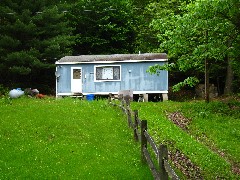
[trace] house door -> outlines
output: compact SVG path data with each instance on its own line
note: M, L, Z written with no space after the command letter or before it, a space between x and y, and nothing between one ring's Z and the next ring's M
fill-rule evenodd
M82 93L82 68L80 67L71 67L71 92L76 93Z

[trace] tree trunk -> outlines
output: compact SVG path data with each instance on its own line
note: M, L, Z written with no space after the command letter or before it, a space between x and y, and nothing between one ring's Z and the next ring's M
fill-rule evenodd
M205 62L205 102L208 103L209 103L209 62L208 57L206 57ZM208 31L206 31L206 41L208 44Z
M205 102L208 103L209 103L209 62L207 58L205 60Z
M228 95L232 94L233 77L232 61L232 58L228 56L227 59L227 71L225 84L224 91L224 95Z

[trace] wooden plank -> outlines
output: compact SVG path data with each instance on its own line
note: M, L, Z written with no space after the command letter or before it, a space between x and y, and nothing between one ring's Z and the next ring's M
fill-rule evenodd
M125 99L128 99L132 101L133 99L133 90L120 90L118 93L118 95L123 95L121 96Z
M130 106L130 101L134 100L133 99L133 90L120 90L118 93L120 97L121 95L122 99L123 100L125 101L126 106Z
M168 162L165 158L164 160L164 166L167 172L168 172L168 176L173 180L179 180L179 178Z
M127 116L129 125L131 127L134 129L134 139L139 140L140 140L141 144L141 152L142 160L143 162L147 162L151 171L153 175L154 179L161 180L159 179L163 180L168 179L168 175L171 179L175 180L179 180L179 178L168 162L167 149L166 145L160 145L159 150L156 145L156 144L153 139L149 134L147 131L147 123L146 119L141 121L138 117L138 110L134 110L134 112L133 113L129 106L125 105L125 101L123 98L120 105L118 105L109 99L109 103L115 106L119 106ZM147 144L148 142L151 146L155 154L158 159L158 163L159 165L160 171L158 172L156 167L155 166L147 149ZM132 120L132 115L134 115L134 123ZM140 126L141 130L140 132L138 128ZM120 96L119 100L120 98L121 100L121 94Z
M129 108L127 108L127 115L128 123L129 127L134 128L134 126L132 120L131 111L130 113Z
M118 94L118 96L119 100L123 99L123 94Z
M167 159L168 157L168 155L167 146L162 144L159 147L159 153L158 160L159 168L159 172L161 180L168 180L168 175L166 170L164 166L164 159Z
M155 180L160 180L160 176L158 172L157 173L157 169L154 164L147 149L144 147L143 149L144 155L148 164L149 167Z
M136 131L136 135L138 136L138 140L141 141L141 134L137 128Z
M157 157L158 157L158 153L159 153L158 149L153 139L146 130L144 133L144 134L147 139L147 140L151 146L154 151L154 152L156 156Z
M121 106L122 111L126 114L127 114L127 111L125 107Z
M136 119L139 126L141 126L141 120L138 118Z
M138 110L134 110L134 137L135 141L139 141L139 137L137 133L139 132L137 132L138 130L138 124L137 120L138 116Z
M128 106L126 107L132 117L134 114L134 112L132 112L131 108Z
M147 121L146 120L142 120L141 123L141 155L143 163L147 162L146 161L143 150L145 148L147 148L147 140L144 134L144 131L148 130L147 129Z

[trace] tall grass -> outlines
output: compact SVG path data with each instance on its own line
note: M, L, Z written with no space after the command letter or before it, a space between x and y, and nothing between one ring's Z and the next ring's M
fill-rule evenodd
M119 110L115 110L104 101L84 101L69 99L53 100L55 99L31 99L22 98L9 101L5 99L0 99L0 179L152 179L152 176L147 166L140 163L140 146L133 141L132 134L128 128L126 123Z
M212 102L207 105L203 102L193 101L195 102L182 102L180 103L168 101L169 102L151 103L134 103L131 105L133 109L139 109L139 118L148 120L150 134L152 134L157 142L168 144L172 151L179 150L182 152L194 162L201 170L202 175L204 179L238 179L239 175L232 173L232 165L239 164L240 145L239 142L240 128L239 113L238 113L221 103ZM192 121L188 127L188 131L183 130L171 122L165 114L172 112L180 112ZM199 135L206 139L204 140L199 140ZM219 150L225 154L219 155Z

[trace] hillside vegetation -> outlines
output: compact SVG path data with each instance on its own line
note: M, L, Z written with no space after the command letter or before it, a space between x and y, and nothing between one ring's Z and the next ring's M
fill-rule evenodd
M0 179L51 178L57 178L90 179L94 178L117 179L153 179L148 166L141 163L140 150L139 144L133 141L132 132L127 126L126 118L120 110L111 106L105 101L85 101L67 98L58 100L52 99L40 99L22 98L11 100L2 97L0 101L1 112L0 117L0 168L1 172ZM206 103L202 101L172 102L174 101L131 103L131 109L139 109L139 118L148 120L148 130L158 144L162 143L167 145L169 152L169 159L181 179L239 179L240 169L240 146L239 142L240 132L240 104L238 99L225 99Z
M127 123L123 119L122 114L108 105L106 101L93 101L93 102L70 99L63 99L59 100L51 99L47 99L23 98L11 100L2 98L0 101L0 179L145 179L152 179L151 173L146 164L142 166L140 155L140 146L133 142L131 133L127 127Z
M176 169L179 169L180 176L184 179L194 179L198 178L211 179L236 179L240 178L240 145L239 141L240 133L240 102L237 100L228 100L214 101L207 103L202 101L180 102L173 102L171 101L155 103L151 102L137 103L132 103L130 108L139 110L139 118L148 120L149 131L153 136L158 144L162 143L168 145L169 153L169 157Z

